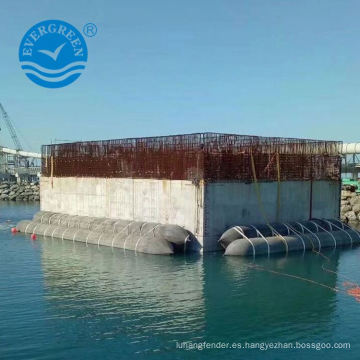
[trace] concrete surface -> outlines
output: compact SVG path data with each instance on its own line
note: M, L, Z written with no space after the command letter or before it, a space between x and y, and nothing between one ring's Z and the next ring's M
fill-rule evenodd
M138 220L168 224L176 224L184 227L195 235L203 246L203 251L210 251L219 250L218 240L223 232L228 228L234 225L242 225L268 222L283 221L308 220L311 212L313 217L339 218L340 188L340 183L335 181L314 181L312 187L312 209L310 212L310 203L311 186L309 181L294 181L282 182L280 186L280 206L277 212L277 200L278 182L259 182L260 198L259 202L255 183L233 182L201 183L197 186L186 180L167 180L116 178L112 179L98 178L53 178L53 185L49 177L41 177L41 210L77 215L116 218L128 220Z
M219 249L217 242L224 230L236 225L260 224L268 222L284 222L304 220L308 220L312 211L312 217L327 218L339 218L340 183L335 181L313 181L312 209L310 213L310 202L311 186L310 181L289 181L280 183L280 205L277 217L277 182L259 182L260 202L256 191L255 183L227 182L209 183L205 189L205 217L204 236L205 250L209 251Z
M103 178L53 178L53 185L50 177L42 177L40 182L41 210L57 212L74 215L101 217L107 217L113 219L135 220L168 224L176 224L184 227L195 235L202 246L203 214L203 186L194 186L191 181L173 180L116 178L109 179Z

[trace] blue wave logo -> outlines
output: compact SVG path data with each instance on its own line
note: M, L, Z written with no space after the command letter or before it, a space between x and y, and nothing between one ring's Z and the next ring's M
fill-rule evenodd
M48 88L60 88L68 85L77 80L85 68L88 55L87 47L84 39L80 32L69 23L59 20L48 20L36 24L27 31L22 40L19 49L19 58L21 66L28 78L38 85Z

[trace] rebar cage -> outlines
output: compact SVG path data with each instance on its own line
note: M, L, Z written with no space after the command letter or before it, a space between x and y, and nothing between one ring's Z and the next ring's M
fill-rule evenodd
M339 152L341 142L290 138L267 137L214 133L198 133L194 134L124 139L80 142L46 145L42 146L42 176L67 177L139 178L170 179L174 180L213 181L229 180L254 181L255 179L263 181L286 180L340 180L341 172L341 158Z

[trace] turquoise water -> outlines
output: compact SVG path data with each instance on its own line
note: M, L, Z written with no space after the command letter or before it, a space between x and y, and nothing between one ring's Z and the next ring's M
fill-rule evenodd
M48 238L31 241L28 236L10 234L10 228L20 219L29 218L38 210L35 205L2 203L0 210L0 359L127 359L134 358L159 359L214 359L222 356L227 359L301 359L306 358L359 359L360 303L345 291L334 292L333 287L344 289L345 276L360 283L360 248L325 253L332 258L328 266L337 273L324 272L322 258L312 253L256 260L265 272L252 268L253 261L234 257L224 257L220 254L163 257L140 254L111 248L91 246ZM176 347L187 340L196 343L207 342L217 344L221 342L232 344L278 343L350 343L351 349L332 349L328 350L300 349L221 349L187 350ZM315 283L283 275L284 273L312 279Z

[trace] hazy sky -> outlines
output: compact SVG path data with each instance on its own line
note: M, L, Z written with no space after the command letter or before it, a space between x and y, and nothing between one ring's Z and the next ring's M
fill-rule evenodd
M30 150L39 150L40 145L54 139L77 140L130 137L210 131L246 134L337 139L347 141L360 141L360 1L355 0L107 0L15 1L11 0L0 0L0 99L17 127L30 145ZM20 68L18 57L19 44L26 31L35 23L49 19L59 19L70 23L80 30L86 22L95 22L98 28L98 36L86 39L88 50L88 64L86 70L75 83L60 89L43 88L31 82ZM0 144L11 145L6 128L1 124Z

